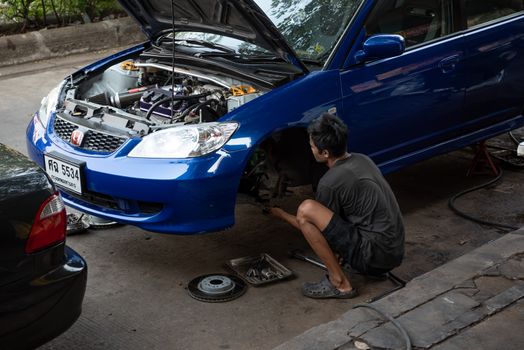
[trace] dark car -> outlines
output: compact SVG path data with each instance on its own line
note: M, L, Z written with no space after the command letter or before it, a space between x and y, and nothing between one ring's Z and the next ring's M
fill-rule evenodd
M385 174L433 156L455 150L524 125L524 0L177 0L119 0L125 9L135 18L149 38L147 42L94 63L65 78L45 99L27 129L28 153L33 160L46 169L61 191L66 204L89 214L154 231L187 234L224 229L233 225L238 192L263 200L286 193L286 187L318 182L320 170L312 157L306 130L308 123L325 112L336 114L346 122L350 131L348 141L350 151L368 154Z
M32 349L59 335L72 325L80 315L87 280L87 266L83 258L65 244L65 237L67 222L65 208L62 200L46 173L20 153L0 143L0 349Z

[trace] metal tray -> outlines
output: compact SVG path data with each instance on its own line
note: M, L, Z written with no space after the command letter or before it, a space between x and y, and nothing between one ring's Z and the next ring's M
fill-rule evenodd
M293 272L266 253L263 253L257 256L245 257L230 260L225 264L240 277L253 286L257 286L282 280L293 276ZM253 272L254 268L258 274ZM273 273L268 273L268 269Z

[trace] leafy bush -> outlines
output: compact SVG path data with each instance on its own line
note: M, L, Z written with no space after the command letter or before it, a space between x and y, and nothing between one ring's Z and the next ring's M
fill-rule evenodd
M57 26L63 26L79 20L85 22L95 21L104 16L111 15L122 15L124 12L116 0L0 0L0 20L8 22L16 23L19 31L24 31L28 29L36 29L46 27L50 25Z

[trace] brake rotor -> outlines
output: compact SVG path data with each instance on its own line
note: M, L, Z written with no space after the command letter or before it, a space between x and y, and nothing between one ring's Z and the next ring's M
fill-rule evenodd
M67 216L67 221L66 234L68 235L72 235L85 232L90 226L86 219L85 218L84 214L78 215L74 213L68 213Z
M208 274L196 278L190 281L188 285L188 291L190 296L197 300L205 302L214 302L214 303L230 301L239 297L246 292L246 285L244 281L235 276L227 274Z
M86 215L87 221L89 225L90 228L95 229L104 229L113 227L119 225L119 223L101 218L96 216L90 215Z

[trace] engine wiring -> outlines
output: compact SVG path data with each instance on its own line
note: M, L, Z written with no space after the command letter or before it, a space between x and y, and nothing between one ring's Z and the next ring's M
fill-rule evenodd
M174 105L174 101L177 101L193 99L197 99L211 95L215 93L215 91L209 91L204 93L195 95L181 96L171 96L163 98L152 104L146 114L145 119L149 120L152 114L156 108L166 102L171 101L172 105ZM199 107L200 106L206 104L198 103L200 104L190 106L186 109L192 110ZM216 101L216 98L215 100L212 101Z

